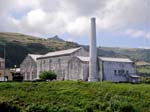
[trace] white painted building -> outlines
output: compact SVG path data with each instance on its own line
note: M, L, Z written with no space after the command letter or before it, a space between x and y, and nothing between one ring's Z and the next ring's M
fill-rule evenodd
M68 64L71 58L75 56L88 56L88 53L84 48L80 47L79 48L67 49L69 50L64 50L53 52L48 53L38 58L37 59L37 78L39 78L39 76L40 72L45 71L54 71L57 75L57 79L60 80L69 80L69 71Z
M134 62L132 61L128 58L118 58L102 57L98 57L98 62L97 67L98 73L97 75L98 81L104 81L121 82L139 82L139 76L136 75L135 66ZM89 77L89 57L75 56L77 57L73 57L69 62L69 79L72 80L82 80L87 81Z
M77 56L73 57L69 60L68 66L69 68L69 80L81 80L88 81L89 75L89 57Z
M60 80L75 80L96 81L100 81L105 80L115 82L138 82L140 78L136 75L134 62L127 58L117 58L99 57L97 56L96 37L96 25L95 18L91 18L91 31L90 46L90 50L88 53L83 47L71 49L47 53L47 54L37 57L34 60L34 56L28 55L26 59L24 61L21 68L22 68L22 72L25 76L25 80L31 80L35 78L39 78L39 74L43 71L52 71L56 73L57 75L57 79Z
M20 70L22 75L23 75L24 80L32 80L37 78L37 58L42 56L43 55L29 54L27 56L23 61L20 66Z
M89 75L89 63L88 50L87 52L84 48L80 47L81 48L76 48L65 50L57 51L55 52L51 52L44 55L37 55L29 54L22 63L21 66L21 72L24 76L24 80L31 80L38 79L39 77L40 72L45 71L52 71L56 73L57 75L57 79L60 80L81 80L88 81ZM122 82L138 82L139 80L139 76L136 75L135 65L133 61L128 58L120 58L102 57L98 57L97 68L97 80L99 81L103 81Z
M137 81L140 79L136 79L134 76L136 75L135 64L133 61L128 58L117 58L99 57L99 64L100 72L99 76L100 75L102 80L110 81L115 82L130 82L135 80ZM129 80L131 78L134 80Z

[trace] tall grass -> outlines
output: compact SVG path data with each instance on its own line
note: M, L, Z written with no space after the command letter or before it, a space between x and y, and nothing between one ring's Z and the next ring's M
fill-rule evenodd
M17 109L17 111L26 112L102 112L106 111L109 112L150 112L150 85L146 84L117 84L109 82L92 82L72 81L54 81L50 82L29 82L17 83L13 82L8 83L2 82L4 83L0 83L0 112L3 108L1 105L5 105L11 109ZM14 111L9 111L12 112Z

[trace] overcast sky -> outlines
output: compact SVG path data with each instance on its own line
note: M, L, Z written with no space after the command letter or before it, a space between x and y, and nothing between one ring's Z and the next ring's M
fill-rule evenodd
M97 42L98 46L126 47L133 47L150 48L150 0L0 0L0 32L15 32L33 35L38 36L45 38L50 37L57 35L62 38L66 40L78 42L78 43L87 45L89 43L90 27L89 28L90 22L90 17L96 17L97 27Z

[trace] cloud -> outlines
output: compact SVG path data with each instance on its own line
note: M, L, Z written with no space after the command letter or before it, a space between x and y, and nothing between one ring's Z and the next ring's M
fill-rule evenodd
M129 35L129 36L138 38L141 37L150 39L150 32L142 31L144 30L134 29L130 29L126 30L125 34Z
M150 25L150 12L149 14L150 6L150 0L113 0L54 0L12 0L0 0L0 17L1 15L0 21L2 21L0 24L0 31L15 31L34 35L45 36L56 35L54 34L62 35L66 33L71 35L82 36L88 35L89 31L90 18L93 16L97 18L97 30L99 31L103 30L110 31L116 31L121 30L126 28L125 34L130 35L134 37L143 37L148 38L150 37L148 32L130 30L129 27L130 25L135 26L139 26L139 30L141 25ZM21 16L17 19L16 16Z
M67 25L67 31L70 33L78 35L82 34L83 32L87 34L87 32L88 34L87 29L89 29L89 19L91 18L81 17L75 20L75 21L70 23L70 24Z
M47 17L45 16L47 16L45 12L40 9L36 9L36 10L31 11L27 14L27 18L26 18L28 23L31 27L36 26L38 24L42 22L43 23Z

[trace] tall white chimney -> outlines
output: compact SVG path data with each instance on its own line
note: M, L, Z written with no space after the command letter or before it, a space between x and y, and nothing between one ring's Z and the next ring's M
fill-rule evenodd
M91 30L90 45L90 52L89 56L90 54L89 68L89 76L88 81L98 81L98 77L97 74L98 76L97 69L97 53L96 38L96 21L95 23L96 19L95 18L91 18Z

